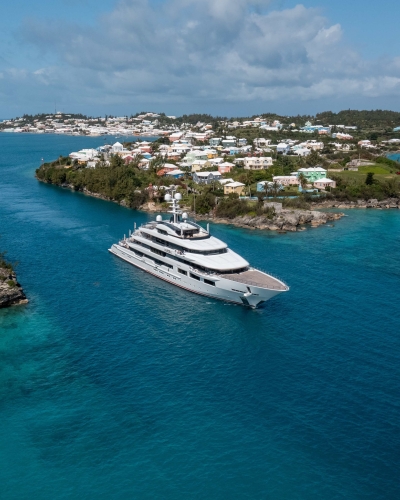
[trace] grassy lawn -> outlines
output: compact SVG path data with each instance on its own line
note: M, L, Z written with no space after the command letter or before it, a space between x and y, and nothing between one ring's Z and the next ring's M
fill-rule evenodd
M330 173L328 169L328 177L334 176L342 178L348 180L352 179L353 180L361 183L365 182L366 177L368 172L371 172L375 174L374 178L379 181L386 180L392 178L400 178L400 176L396 175L395 173L391 173L390 169L384 166L378 165L374 165L372 166L364 166L359 168L358 172L354 171L331 172Z

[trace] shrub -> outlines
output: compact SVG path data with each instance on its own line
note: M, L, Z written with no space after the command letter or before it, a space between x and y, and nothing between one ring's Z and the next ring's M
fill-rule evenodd
M216 216L221 217L232 219L238 216L247 214L254 207L250 207L248 202L237 198L232 197L221 199L217 206L216 211Z
M11 288L14 288L16 285L16 283L12 280L8 280L7 283Z

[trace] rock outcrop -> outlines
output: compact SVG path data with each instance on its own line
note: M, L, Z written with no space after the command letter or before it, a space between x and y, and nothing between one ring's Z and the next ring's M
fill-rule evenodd
M320 208L337 208L342 209L363 208L386 209L400 209L400 198L388 198L380 201L376 199L363 200L351 201L329 200L313 203L313 206Z
M28 301L26 297L20 284L18 283L15 272L11 271L6 268L0 267L0 308L2 308L14 305L23 304L27 303Z
M340 213L322 212L310 210L294 210L282 209L272 217L262 216L240 216L233 219L227 219L208 216L196 217L199 219L211 220L216 223L223 223L253 229L268 230L284 232L288 230L292 232L302 230L304 225L309 224L313 227L319 226L328 222L340 219L344 214Z

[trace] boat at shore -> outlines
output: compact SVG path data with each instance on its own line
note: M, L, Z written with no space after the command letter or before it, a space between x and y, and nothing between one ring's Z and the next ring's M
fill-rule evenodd
M164 220L160 214L155 220L142 225L134 231L117 243L112 245L109 251L118 257L163 280L194 293L253 308L259 307L268 300L281 293L290 289L283 281L250 266L246 260L232 250L222 241L211 235L207 225L207 230L188 218L179 207L180 193L166 194L165 199L171 206L170 217Z

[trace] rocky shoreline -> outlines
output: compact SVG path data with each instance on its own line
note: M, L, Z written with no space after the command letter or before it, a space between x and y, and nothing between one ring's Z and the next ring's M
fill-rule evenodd
M196 214L196 220L208 220L216 223L227 224L245 228L286 232L304 231L307 225L315 227L341 219L345 214L332 212L321 212L320 209L343 209L364 208L385 209L400 208L400 198L389 198L381 201L376 199L351 201L327 200L320 202L312 202L312 210L292 209L286 209L282 208L280 203L266 203L266 205L273 205L275 209L275 215L271 217L263 216L241 216L231 219L217 217L213 214L200 215ZM150 212L161 212L166 211L163 206L150 201L139 207L139 210ZM91 192L85 188L79 191L90 196L117 203L126 207L125 199L119 202L97 193ZM67 184L63 184L58 187L74 190L74 186Z
M307 224L314 228L332 221L338 220L345 215L342 213L336 213L322 212L311 210L283 209L270 218L263 216L240 216L233 219L228 219L209 216L196 216L196 220L209 220L215 223L228 224L243 228L276 231L281 233L288 232L304 231Z
M11 306L25 304L29 302L21 286L18 282L15 272L5 267L0 267L0 308L3 308Z
M400 198L389 198L379 201L376 199L363 200L351 201L327 200L320 202L312 203L312 206L317 209L333 208L344 209L362 208L387 209L400 209Z

